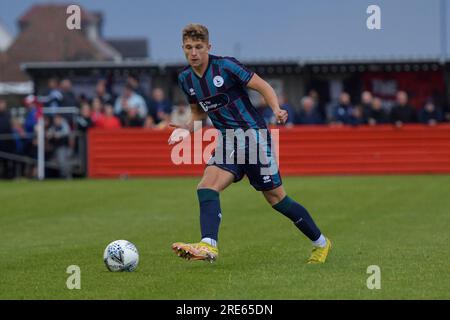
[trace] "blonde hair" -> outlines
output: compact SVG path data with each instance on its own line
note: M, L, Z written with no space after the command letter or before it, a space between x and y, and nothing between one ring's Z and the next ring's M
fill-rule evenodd
M191 39L195 41L202 41L208 43L209 43L209 33L208 29L204 26L199 24L188 24L183 30L182 34L182 38L183 42L187 39Z

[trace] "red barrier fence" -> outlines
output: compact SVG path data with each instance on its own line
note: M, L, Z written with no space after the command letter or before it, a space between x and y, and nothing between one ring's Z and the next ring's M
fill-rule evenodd
M450 173L450 125L445 124L433 127L418 125L409 125L398 129L391 126L329 127L322 126L308 127L281 128L279 132L280 140L280 169L283 176L292 175L362 174L408 174L431 173ZM168 146L167 141L171 130L158 131L154 130L134 129L104 130L94 129L89 132L88 167L90 177L151 176L200 176L204 169L204 164L187 164L175 165L171 160L172 146Z

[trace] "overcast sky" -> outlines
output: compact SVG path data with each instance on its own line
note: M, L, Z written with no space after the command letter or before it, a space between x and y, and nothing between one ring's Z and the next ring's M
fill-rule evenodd
M199 0L195 1L171 0L80 0L71 2L54 0L53 3L71 4L76 3L89 10L103 11L104 17L104 34L106 38L135 36L146 37L150 43L150 56L155 61L181 61L183 58L180 46L180 33L183 26L191 22L201 23L208 26L214 53L221 55L235 55L241 59L262 59L333 58L346 56L355 57L396 57L413 56L418 57L437 56L441 55L440 24L440 0L289 0L229 0L223 1ZM35 3L45 3L50 1L30 0L0 0L0 20L12 34L17 34L16 20ZM371 4L377 4L381 9L381 30L368 30L366 26L367 8ZM447 2L446 18L450 21L450 2ZM450 31L446 36L450 40Z

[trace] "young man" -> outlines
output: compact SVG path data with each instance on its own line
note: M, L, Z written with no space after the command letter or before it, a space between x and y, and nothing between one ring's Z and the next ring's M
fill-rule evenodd
M202 238L199 243L174 243L171 248L179 256L188 260L206 260L212 262L218 258L218 232L222 214L220 208L219 193L232 183L240 180L245 174L256 191L261 191L272 207L290 219L313 243L313 251L307 263L324 263L331 247L331 242L322 234L305 208L287 196L282 184L280 175L270 148L271 138L264 121L249 100L246 87L258 91L271 107L278 123L285 123L288 115L285 110L280 109L277 97L272 87L256 74L246 68L233 58L210 55L209 33L206 27L196 24L189 24L183 31L183 50L189 65L179 75L179 85L187 97L192 110L191 121L183 126L172 126L177 128L169 138L169 144L173 144L181 140L197 129L203 120L208 116L221 135L214 154L209 161L197 189L200 208L200 219ZM254 142L264 149L260 158L255 162L248 161L255 149L250 145ZM226 137L230 130L240 132L246 131L244 139L230 140Z

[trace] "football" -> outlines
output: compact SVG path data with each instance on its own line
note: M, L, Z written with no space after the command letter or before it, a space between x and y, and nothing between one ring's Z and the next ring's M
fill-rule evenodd
M134 271L137 267L139 260L139 254L136 246L132 243L126 240L116 240L107 245L103 255L104 262L108 270L114 272L124 271L129 272Z

